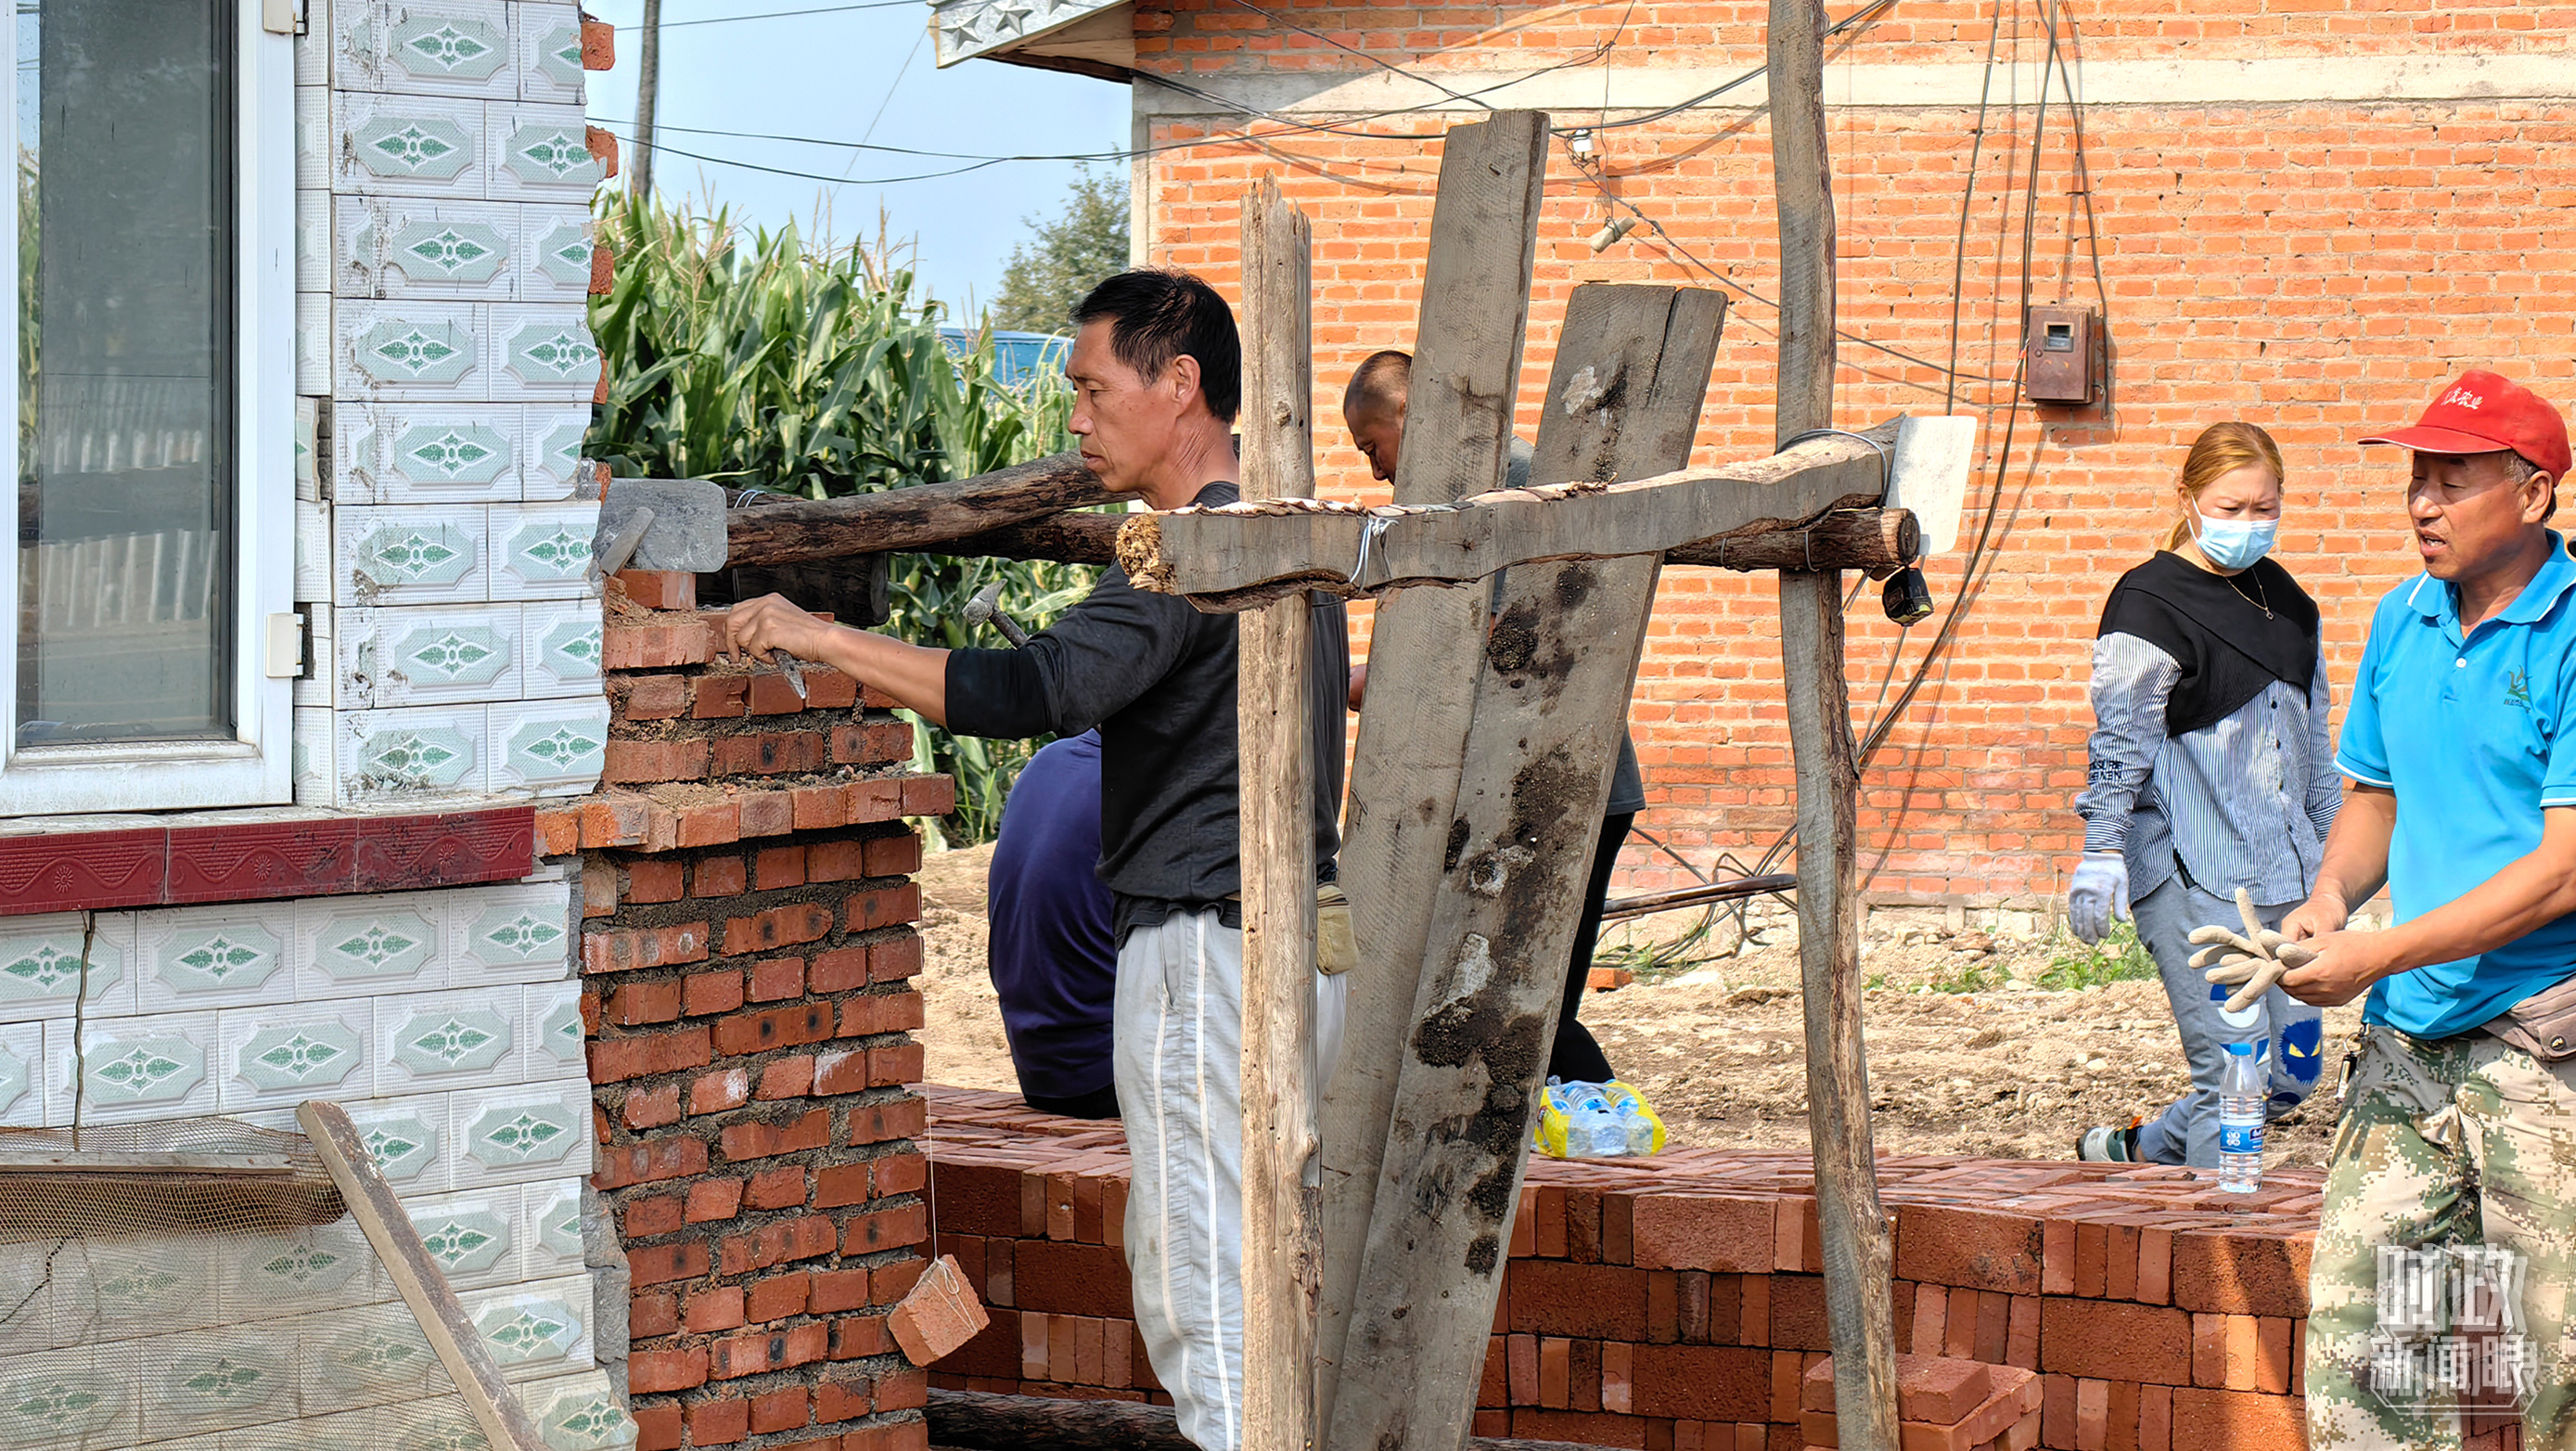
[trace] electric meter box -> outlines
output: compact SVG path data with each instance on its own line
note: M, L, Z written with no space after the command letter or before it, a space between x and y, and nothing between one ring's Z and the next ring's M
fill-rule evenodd
M2024 392L2031 401L2067 404L2088 404L2095 398L2097 360L2100 352L2097 315L2091 308L2045 304L2028 309L2025 328Z

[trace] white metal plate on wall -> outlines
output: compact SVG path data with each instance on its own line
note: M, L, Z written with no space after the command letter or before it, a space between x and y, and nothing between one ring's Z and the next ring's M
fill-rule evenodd
M1926 416L1901 418L1884 501L1885 506L1913 510L1921 531L1922 553L1928 557L1954 551L1961 531L1961 516L1980 423L1973 415Z

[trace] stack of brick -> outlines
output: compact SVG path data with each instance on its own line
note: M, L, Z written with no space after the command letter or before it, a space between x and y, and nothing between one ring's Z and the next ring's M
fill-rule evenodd
M2035 1371L1950 1357L1900 1354L1896 1359L1900 1451L2031 1451L2040 1438L2043 1388ZM1807 1447L1839 1447L1834 1366L1830 1357L1811 1367L1802 1380L1801 1429Z
M2224 1195L2182 1169L1891 1155L1880 1158L1881 1194L1894 1220L1898 1349L2038 1372L2038 1445L2055 1451L2212 1451L2300 1444L2304 1285L2321 1179L2315 1171L2275 1170L2254 1196ZM1687 1148L1644 1161L1534 1162L1523 1194L1473 1426L1475 1433L1674 1451L1794 1451L1803 1444L1801 1381L1829 1351L1811 1169L1802 1154ZM932 1368L934 1386L1013 1393L1158 1398L1134 1329L1120 1243L1128 1167L1116 1127L1037 1114L1010 1095L928 1087L938 1249L956 1255L994 1316L985 1334Z
M594 1181L612 1209L632 1270L628 1380L643 1451L719 1445L825 1451L920 1451L927 1380L896 1351L885 1318L921 1274L928 1222L922 1100L906 1086L921 1078L918 914L919 839L901 818L950 810L952 782L908 773L912 728L844 674L807 666L802 701L779 674L717 659L715 624L695 611L690 576L622 574L611 594L604 644L613 714L603 790L539 821L549 852L581 851L584 998L599 1143Z

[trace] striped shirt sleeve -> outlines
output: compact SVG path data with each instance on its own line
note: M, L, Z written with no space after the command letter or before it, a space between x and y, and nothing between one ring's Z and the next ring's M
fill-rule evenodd
M2146 787L2167 737L2166 705L2181 668L2171 655L2138 637L2114 632L2095 640L2090 695L2097 723L2088 741L2088 781L2075 806L2085 822L2086 852L2119 852L2125 847L2137 798Z

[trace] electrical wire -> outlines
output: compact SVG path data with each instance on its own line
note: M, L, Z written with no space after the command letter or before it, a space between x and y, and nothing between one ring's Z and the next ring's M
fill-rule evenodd
M661 22L660 29L669 29L727 23L906 7L917 7L921 0L862 0L864 2L812 8ZM643 28L640 23L613 27L618 33L638 31Z

